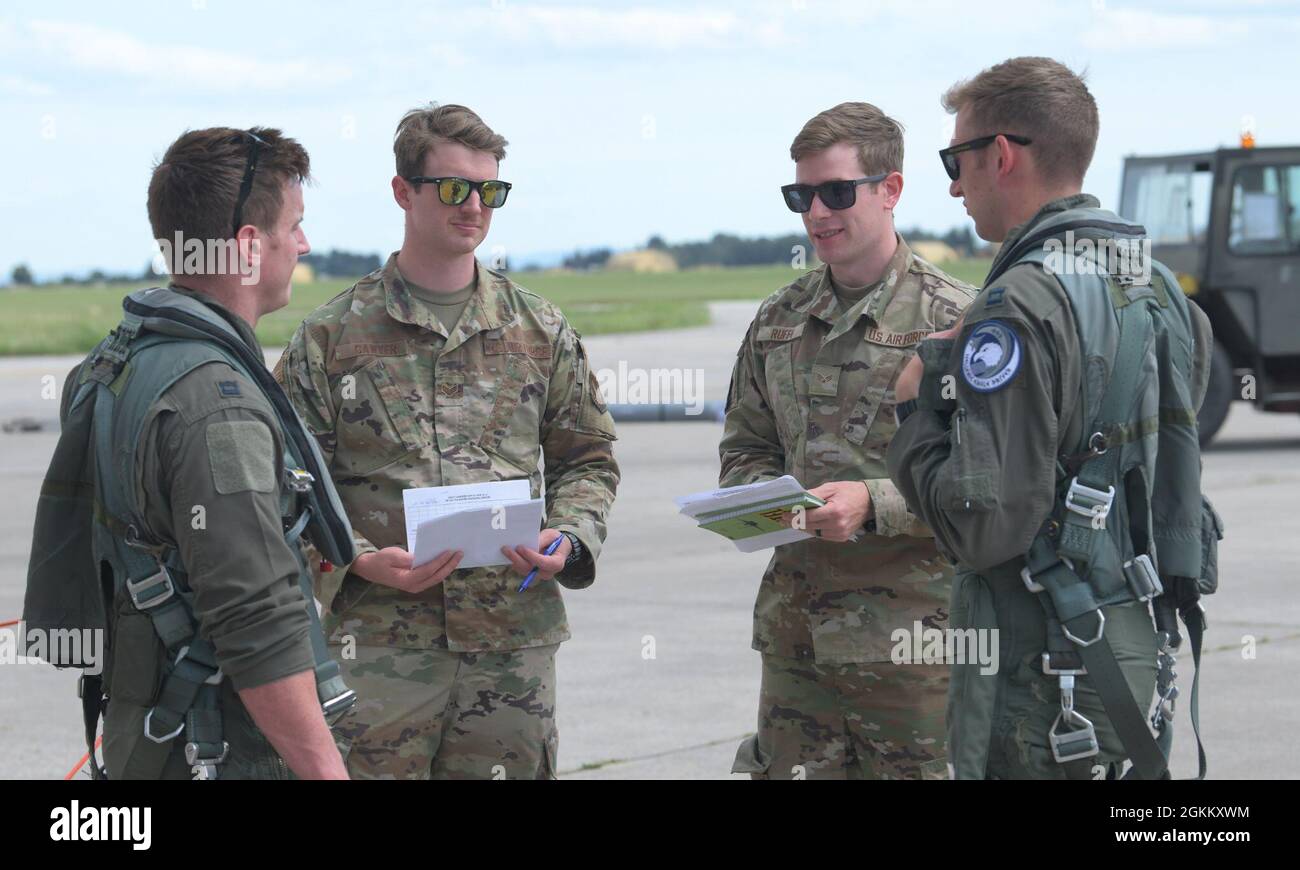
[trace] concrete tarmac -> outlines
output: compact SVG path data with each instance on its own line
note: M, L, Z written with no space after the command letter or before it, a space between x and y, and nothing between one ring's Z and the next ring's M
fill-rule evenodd
M672 497L716 485L720 423L684 422L621 424L617 453L624 474L595 586L565 595L573 637L558 653L560 765L564 778L729 778L736 746L756 726L759 655L750 648L753 599L769 553L741 554L719 537L697 530L676 512ZM1220 592L1205 602L1210 617L1201 690L1201 721L1213 778L1300 778L1300 754L1289 728L1300 716L1292 668L1300 666L1300 617L1295 584L1300 578L1300 531L1294 499L1300 488L1300 414L1265 414L1238 404L1205 458L1204 487L1224 518L1227 531L1220 550ZM2 664L0 668L0 778L57 778L65 775L84 751L75 673L39 664ZM594 368L703 370L703 393L681 399L723 400L735 353L757 303L715 303L711 326L670 332L591 337L586 342ZM58 435L56 427L0 435L0 623L20 616L37 492ZM67 356L0 359L0 422L26 417L45 423L56 420L63 375L78 360ZM1193 667L1188 653L1180 657L1174 776L1194 776L1197 758L1186 713Z

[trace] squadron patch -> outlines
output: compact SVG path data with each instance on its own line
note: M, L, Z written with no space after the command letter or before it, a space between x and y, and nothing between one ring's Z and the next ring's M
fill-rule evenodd
M1014 378L1020 367L1022 358L1019 338L1010 326L999 320L988 320L980 323L973 329L964 348L962 362L962 374L969 386L978 392L987 393L999 390Z

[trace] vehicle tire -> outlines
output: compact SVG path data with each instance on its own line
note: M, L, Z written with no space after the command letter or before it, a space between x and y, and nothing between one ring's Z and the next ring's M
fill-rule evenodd
M1211 358L1207 392L1198 413L1198 426L1200 447L1206 447L1223 424L1236 393L1237 382L1233 375L1233 368L1229 355L1220 343L1216 342Z

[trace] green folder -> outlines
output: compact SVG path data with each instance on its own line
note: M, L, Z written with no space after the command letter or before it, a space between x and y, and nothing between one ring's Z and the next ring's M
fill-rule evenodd
M823 506L826 501L807 493L797 493L720 511L706 512L695 517L700 527L719 534L733 541L740 540L787 529L780 521L781 514L798 506L810 509Z

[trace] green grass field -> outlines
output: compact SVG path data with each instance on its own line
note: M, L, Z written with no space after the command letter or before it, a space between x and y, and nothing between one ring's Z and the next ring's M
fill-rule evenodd
M790 281L796 274L786 266L698 269L666 274L639 274L623 272L523 272L511 274L518 283L558 304L575 327L585 335L667 329L702 325L707 322L707 301L763 298ZM134 288L121 285L101 288L62 286L0 290L0 355L57 354L84 353L94 346L121 318L120 299ZM267 350L284 344L306 314L350 285L350 280L330 280L295 286L290 306L263 318L256 329L259 339ZM979 286L990 261L973 259L941 264L952 275Z

